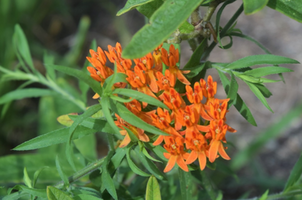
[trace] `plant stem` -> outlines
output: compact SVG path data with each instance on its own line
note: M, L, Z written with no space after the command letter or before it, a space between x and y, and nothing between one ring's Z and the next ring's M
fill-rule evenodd
M78 171L73 175L68 178L68 180L69 184L74 182L87 175L99 168L103 163L106 157L104 157L94 162L89 165ZM62 188L64 186L64 182L62 181L53 186L58 188Z
M112 134L111 133L107 133L107 138L109 146L109 151L116 149L115 148L114 143L114 139Z

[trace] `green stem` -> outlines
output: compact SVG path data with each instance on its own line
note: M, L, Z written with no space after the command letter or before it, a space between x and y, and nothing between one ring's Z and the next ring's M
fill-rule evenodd
M70 184L91 173L99 168L103 163L106 157L104 157L94 162L89 165L78 171L73 175L68 178L68 183ZM58 188L62 188L64 186L64 182L62 181L55 185L54 186Z

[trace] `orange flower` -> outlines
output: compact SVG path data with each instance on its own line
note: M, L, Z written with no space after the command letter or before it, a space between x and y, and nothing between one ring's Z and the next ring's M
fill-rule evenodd
M162 71L162 58L161 60L162 55L160 49L161 49L163 44L160 45L156 48L155 49L153 53L153 55L155 62L155 69L158 71Z
M125 103L125 105L128 109L129 110L137 116L146 122L150 124L152 124L152 121L151 114L155 113L155 109L154 111L147 112L143 112L141 106L140 102L135 99L128 103Z
M206 81L204 79L200 79L200 84L202 89L203 95L204 97L208 98L207 101L207 103L210 99L214 98L215 93L216 95L217 89L217 82L213 82L212 76L209 75L207 80L207 84Z
M168 96L170 93L170 87L171 89L169 79L160 72L158 72L160 71L156 72L157 81L157 85L158 85L160 91L164 90L163 91L163 92L159 97L159 99L164 100L163 94L166 93Z
M210 126L211 127L210 130L211 139L209 151L209 155L208 157L210 162L214 162L217 157L218 152L219 153L221 157L227 160L230 160L230 157L226 154L225 149L225 148L222 143L222 142L226 143L225 135L228 127L224 124L223 120L219 120L218 122L216 121L211 121Z
M186 85L190 85L190 83L185 77L183 74L186 74L190 72L191 71L181 71L176 64L179 62L179 53L178 49L175 49L174 45L170 45L169 51L169 55L168 52L163 48L161 49L162 55L161 57L163 62L170 68L165 71L169 70L168 71L170 72L169 75L165 74L169 79L172 86L173 88L175 85L176 81L176 77L177 77L179 81Z
M124 128L125 127L126 127L131 130L134 135L141 141L145 142L149 142L149 138L144 132L144 130L133 126L125 121L116 114L114 115L117 117L117 121L115 121L115 124L120 128L124 130L120 130L120 134L125 136L123 140L120 144L119 147L122 148L128 145L131 141L130 137L128 133Z
M186 85L186 91L187 99L188 99L190 103L194 104L194 106L199 113L202 108L202 104L201 102L203 98L203 96L202 91L199 83L197 82L195 82L194 87L194 93L192 87L188 85Z
M116 63L118 72L125 73L126 73L126 71L131 69L132 63L133 62L129 59L125 59L121 57L122 49L121 45L117 41L116 46L117 47L113 47L110 45L108 45L108 53L106 50L105 53L111 63Z
M193 132L192 134L192 138L186 138L185 144L186 142L186 148L191 150L188 157L186 161L186 164L190 164L192 163L197 159L198 159L200 167L201 171L202 170L205 168L206 164L207 150L208 146L207 142L205 138L201 133Z
M175 163L177 163L179 167L183 170L187 172L189 171L187 166L185 162L185 159L187 159L189 155L188 153L184 151L184 145L183 147L184 141L185 140L181 137L167 137L165 140L166 145L165 143L164 147L168 152L169 153L164 153L165 158L169 159L168 160L168 162L164 170L165 173L168 172L174 167Z

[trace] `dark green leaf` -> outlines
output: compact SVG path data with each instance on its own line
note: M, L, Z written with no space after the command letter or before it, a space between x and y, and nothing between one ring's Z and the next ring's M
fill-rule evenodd
M255 77L259 77L266 76L271 74L275 74L288 72L292 72L294 71L288 68L282 67L276 67L272 66L270 67L263 67L250 70L244 72L243 74L248 75Z
M62 128L39 136L25 142L19 145L12 150L19 150L17 151L24 150L29 150L38 149L42 148L61 143L67 142L68 140L69 131L69 127L65 127L67 128ZM76 139L95 132L95 130L81 126L79 126L75 132L73 138Z
M48 200L73 200L68 194L52 186L47 186L47 194Z
M54 64L54 56L50 55L45 49L43 56L43 59L44 65L45 63L50 64ZM54 69L50 67L47 65L45 65L46 70L47 71L47 75L51 80L55 80L56 79L56 75Z
M265 7L268 2L268 0L243 0L244 9L244 13L247 15L253 14L259 11Z
M114 89L113 94L125 95L123 96L132 97L134 99L138 100L142 102L145 102L149 104L154 105L158 107L161 107L166 109L169 110L169 108L163 103L157 99L154 98L146 94L130 89L120 88Z
M129 164L129 166L133 172L141 176L147 177L151 176L151 175L143 171L136 166L136 165L132 160L130 154L131 148L132 147L128 148L126 156L128 164Z
M236 102L237 95L238 89L238 84L232 72L231 74L231 80L229 90L227 94L227 98L230 98L230 101L228 103L228 108Z
M192 55L190 59L184 67L185 70L192 68L194 68L198 65L200 65L201 56L204 51L206 42L207 42L206 39L203 39L203 40L199 45Z
M136 127L140 128L148 132L159 135L168 135L168 134L147 123L145 122L141 119L128 110L125 106L118 102L115 102L111 101L110 104L111 109L115 112L123 119L127 122L131 124ZM103 100L102 101L103 103Z
M102 172L102 181L103 185L102 188L105 188L115 200L119 199L118 198L116 191L116 190L112 177L110 175L109 171L107 169L108 164L112 157L114 153L114 151L110 151L107 156L102 167L103 171Z
M75 195L74 200L102 200L102 198L97 197L87 194L80 194L76 196Z
M205 0L183 0L175 2L174 0L166 0L162 6L152 15L150 19L150 23L146 25L135 34L130 42L121 55L125 58L139 58L144 56L148 53L152 51L158 46L174 32L180 25L184 23L193 11L198 5Z
M46 89L28 88L29 89L25 88L27 89L21 89L12 91L8 93L7 93L1 97L0 98L0 105L13 100L17 100L25 98L39 97L44 96L56 95L57 93L51 90Z
M162 162L152 157L144 147L142 149L143 154L149 159L156 162Z
M273 9L278 11L291 18L299 22L302 22L302 5L300 1L296 1L280 0L270 0L267 5L268 6Z
M300 156L298 160L292 170L288 179L284 188L284 192L288 191L288 189L299 181L302 173L302 154L300 154Z
M160 187L157 181L157 179L153 176L151 176L148 181L146 191L146 200L161 200Z
M244 68L256 65L267 64L273 65L284 64L298 64L299 62L293 59L275 55L267 54L265 55L254 55L245 57L238 60L227 65L226 68L231 69L235 69Z
M93 91L97 93L101 96L102 94L102 88L100 84L88 75L79 70L73 69L69 67L62 66L56 65L49 65L49 67L53 67L55 69L59 71L75 77L89 85L92 89Z
M269 88L267 88L262 84L254 84L260 91L265 98L269 98L272 94L268 89Z
M154 0L128 0L125 6L121 9L120 9L116 15L119 16L139 6L152 2Z
M178 171L180 186L182 200L189 200L193 199L194 185L192 178L192 176L190 172L186 172L179 168Z
M236 102L234 104L235 107L242 116L250 123L255 126L257 126L257 125L253 116L249 109L238 93L237 92ZM223 85L224 89L226 93L227 94L228 94L230 85L230 81L228 79L225 74L220 71L218 71L219 75Z

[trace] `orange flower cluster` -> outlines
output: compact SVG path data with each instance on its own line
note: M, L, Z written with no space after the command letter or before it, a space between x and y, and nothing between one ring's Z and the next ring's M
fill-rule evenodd
M201 171L206 167L207 158L211 163L220 156L228 161L230 158L225 151L226 147L223 145L226 141L225 135L227 131L232 132L237 132L226 124L226 120L227 106L229 99L218 99L214 97L217 89L217 82L214 82L211 76L208 76L207 82L202 79L191 87L189 82L184 75L190 72L180 70L177 64L179 61L179 52L172 44L169 49L169 52L160 46L154 50L153 54L150 53L139 59L134 59L135 66L132 68L132 60L121 58L122 46L117 42L116 47L108 46L108 52L102 50L99 46L97 52L90 50L91 57L87 57L94 67L87 68L93 78L103 84L106 79L113 74L113 70L106 66L106 56L111 63L116 63L117 71L127 75L126 79L132 88L162 101L172 112L161 108L148 112L144 112L142 108L146 107L147 103L134 100L124 105L137 116L146 122L155 126L170 135L166 136L160 135L153 143L153 145L159 145L164 142L164 148L168 151L163 155L169 160L163 172L169 172L176 164L185 171L188 171L188 165L198 160ZM117 119L115 123L121 129L120 133L125 136L123 141L121 142L120 147L125 147L132 141L124 127L130 130L136 135L138 139L144 142L148 142L151 140L144 131L126 122L117 115ZM184 98L174 88L177 79L186 85L186 95L188 104L187 105ZM116 83L113 87L126 87L126 83ZM163 74L162 69L163 62L168 67Z

